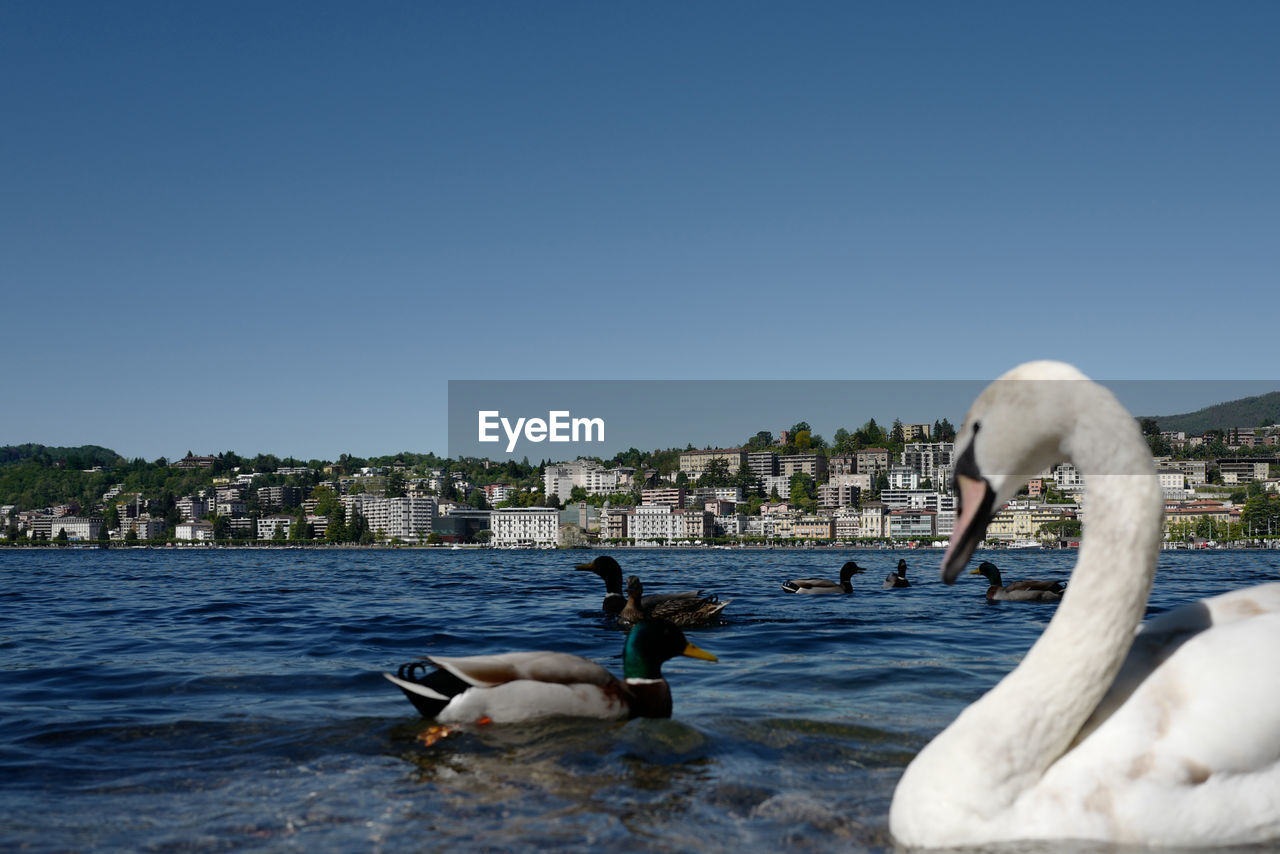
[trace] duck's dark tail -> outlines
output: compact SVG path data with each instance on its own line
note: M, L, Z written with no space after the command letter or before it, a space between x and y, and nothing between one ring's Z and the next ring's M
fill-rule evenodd
M446 707L453 697L468 689L471 685L443 669L435 669L429 661L415 661L400 665L396 675L384 673L384 677L398 686L423 717L434 718Z

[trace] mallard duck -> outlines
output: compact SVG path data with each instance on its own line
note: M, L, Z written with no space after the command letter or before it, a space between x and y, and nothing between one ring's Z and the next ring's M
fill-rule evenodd
M910 582L906 579L907 564L905 559L900 559L895 571L886 576L882 589L905 588L910 586Z
M620 624L632 625L649 618L663 619L681 628L691 628L706 624L715 618L731 600L719 601L716 597L676 598L658 598L646 609L642 583L636 575L630 575L627 581L628 601L618 616Z
M812 578L791 579L782 583L781 587L786 592L802 594L827 594L852 593L851 578L853 574L866 570L857 565L855 561L850 561L845 563L840 572L840 581L836 582L828 579Z
M582 717L617 720L638 717L670 717L673 708L670 689L660 670L664 662L678 655L710 661L719 659L688 641L679 628L661 620L643 620L632 627L623 646L624 678L618 680L604 667L588 659L567 653L540 651L457 657L432 656L400 666L396 675L384 672L384 676L399 687L422 715L444 723L512 723L556 716Z
M642 595L640 608L647 615L659 616L686 628L694 626L716 617L731 600L720 601L714 594L705 594L701 591L690 590L682 592ZM575 569L595 572L606 582L606 594L602 607L607 614L621 615L627 604L627 597L623 592L623 579L621 567L612 556L601 555L589 563L576 565Z
M976 847L1033 840L1092 840L1108 848L1192 848L1207 850L1273 841L1280 837L1280 675L1274 656L1280 645L1280 584L1270 583L1233 591L1166 611L1142 626L1163 537L1164 500L1149 449L1136 422L1110 391L1062 363L1036 362L1017 367L986 389L972 406L956 439L955 478L959 498L955 528L942 562L942 581L952 583L962 571L993 517L1032 474L1067 458L1084 475L1087 518L1071 581L1043 633L1009 674L966 709L913 759L897 785L889 815L889 831L903 848Z
M975 569L971 570L969 574L982 574L990 584L986 592L987 601L1005 601L1056 602L1061 600L1066 585L1060 581L1022 580L1003 585L1000 570L993 563L984 561Z

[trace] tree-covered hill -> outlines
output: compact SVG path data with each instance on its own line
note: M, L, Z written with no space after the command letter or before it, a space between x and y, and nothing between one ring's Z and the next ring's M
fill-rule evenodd
M1194 434L1200 434L1210 430L1237 427L1258 427L1270 424L1280 423L1280 391L1217 404L1191 413L1155 417L1162 431L1183 431Z
M97 466L110 467L125 462L123 458L115 452L107 448L95 445L89 445L74 447L57 447L31 443L19 445L9 445L0 447L0 466L32 460L46 464L58 464L63 468L88 469Z

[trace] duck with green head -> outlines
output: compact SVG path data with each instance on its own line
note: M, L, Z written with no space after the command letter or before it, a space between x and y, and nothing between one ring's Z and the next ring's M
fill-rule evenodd
M906 573L908 567L905 559L900 559L898 563L895 571L886 576L882 589L893 589L911 587L910 583L906 577Z
M839 583L830 579L816 578L801 578L793 579L783 582L781 586L784 591L799 594L852 594L852 586L851 579L853 574L864 572L865 568L858 566L855 561L848 561L842 566Z
M988 601L1056 602L1061 600L1066 585L1059 581L1025 580L1013 582L1007 585L1003 584L1000 571L993 563L984 561L969 574L982 574L990 584L985 594Z
M542 651L459 657L431 657L402 665L396 675L384 673L385 678L398 685L422 716L444 723L511 723L561 716L618 720L639 717L671 717L672 699L669 685L662 674L662 664L679 655L716 662L717 657L689 642L679 628L661 620L643 620L631 629L623 646L624 674L620 680L596 662L573 654Z
M637 605L627 612L628 594L624 594L622 570L617 561L609 555L600 555L589 563L575 565L577 570L594 572L606 583L606 594L602 606L606 613L619 616L620 620L628 625L637 621L640 614L667 620L680 627L689 628L703 625L714 620L731 600L720 600L717 596L693 590L670 593L643 595L641 589Z

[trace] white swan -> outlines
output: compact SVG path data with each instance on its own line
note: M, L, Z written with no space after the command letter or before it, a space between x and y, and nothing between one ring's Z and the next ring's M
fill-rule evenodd
M1109 392L1066 364L1036 361L1016 368L987 388L972 406L957 441L956 481L961 501L956 527L943 561L943 580L951 584L968 560L994 512L1029 478L1053 463L1069 458L1086 475L1085 532L1071 581L1049 625L1015 670L964 711L911 762L897 786L890 812L890 829L897 842L911 847L945 847L1033 839L1084 839L1126 844L1178 846L1239 844L1280 838L1280 665L1280 582L1233 592L1166 612L1133 635L1143 615L1158 556L1163 504L1150 456L1134 420Z

